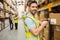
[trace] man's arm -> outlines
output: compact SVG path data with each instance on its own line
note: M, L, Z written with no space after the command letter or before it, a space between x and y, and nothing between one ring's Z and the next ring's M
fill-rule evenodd
M38 28L32 28L31 27L30 32L33 33L36 37L40 32L48 23L47 21L43 21L40 27Z
M48 23L47 21L43 21L38 29L37 27L36 29L36 25L35 22L31 19L27 18L25 21L25 22L29 29L31 33L33 33L36 37L40 32Z

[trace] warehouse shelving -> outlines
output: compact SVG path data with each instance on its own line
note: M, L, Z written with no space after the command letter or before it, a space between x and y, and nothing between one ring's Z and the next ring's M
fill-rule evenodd
M3 30L5 28L5 23L4 22L5 22L5 18L8 18L6 17L6 13L8 13L9 16L9 13L15 14L11 10L13 10L14 12L16 12L16 7L15 6L17 5L13 3L13 1L12 0L10 0L11 1L11 3L7 2L7 0L1 0L0 2L2 2L3 5L3 8L0 7L0 11L2 11L4 16L0 17L0 19L2 19L3 21L0 21L0 26L1 26L0 29L2 29L0 31ZM9 1L9 0L8 1ZM13 5L13 6L12 6Z
M40 16L38 18L40 18L40 21L43 21L45 19L44 17L45 17L45 15L46 13L42 11L48 10L48 14L50 14L51 11L53 11L52 8L60 5L60 0L56 0L56 1L43 5L38 8L38 11ZM54 38L52 38L53 37L53 34L51 32L50 24L48 25L48 27L44 28L43 32L40 32L41 34L40 36L42 36L42 40L53 40ZM47 16L49 17L48 15L46 15ZM47 18L48 20L49 18ZM42 12L42 13L41 13ZM52 35L51 34L52 34Z
M60 5L60 0L57 0L53 2L42 6L38 8L39 10L38 11L44 10L47 9Z

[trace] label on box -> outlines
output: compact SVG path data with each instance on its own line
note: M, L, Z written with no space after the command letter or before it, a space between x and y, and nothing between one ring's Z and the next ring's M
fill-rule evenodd
M59 31L60 31L60 26L56 26L56 30Z
M51 19L50 22L52 24L56 24L56 19Z

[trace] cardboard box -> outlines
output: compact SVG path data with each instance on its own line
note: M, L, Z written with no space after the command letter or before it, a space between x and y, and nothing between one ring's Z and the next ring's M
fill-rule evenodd
M52 34L51 37L52 40L60 40L60 26L57 26L53 25L52 28L54 30L50 30L54 32L50 33Z
M43 40L48 40L48 38L43 37Z
M5 27L5 23L1 21L0 22L0 31L4 29Z
M44 31L43 29L40 33L40 37L43 37Z
M49 38L49 25L48 25L44 28L43 39L44 40L48 40Z
M39 19L40 17L40 21L43 21L48 19L45 17L46 15L42 13L42 15L41 13Z
M50 24L55 25L60 25L60 14L58 13L54 14L52 12L49 16L50 20Z
M40 14L40 21L43 21L44 19L44 14Z
M54 40L60 40L60 26L55 26L54 29Z

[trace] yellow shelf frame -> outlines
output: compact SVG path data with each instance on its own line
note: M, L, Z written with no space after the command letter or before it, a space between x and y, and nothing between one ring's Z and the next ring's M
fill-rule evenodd
M57 1L50 3L39 8L38 11L44 10L45 9L49 9L56 6L60 5L60 0L57 0Z

